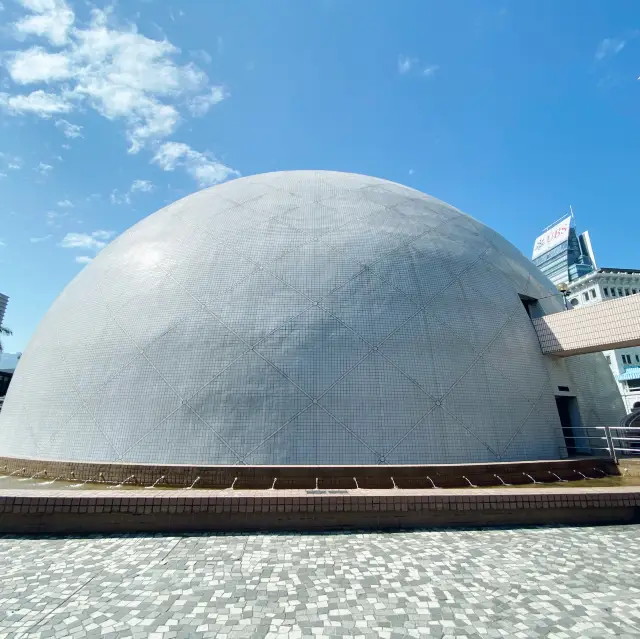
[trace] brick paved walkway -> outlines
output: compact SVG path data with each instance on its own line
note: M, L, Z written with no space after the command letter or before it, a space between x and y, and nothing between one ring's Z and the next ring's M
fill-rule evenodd
M146 536L29 539L0 537L0 637L97 637L184 638L211 637L545 637L561 639L616 636L620 639L640 636L640 555L637 551L640 526L605 527L424 531L384 533Z

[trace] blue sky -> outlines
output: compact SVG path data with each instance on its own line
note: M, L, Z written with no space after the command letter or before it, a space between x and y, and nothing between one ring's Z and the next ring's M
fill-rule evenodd
M361 172L401 182L448 201L504 234L528 256L537 233L573 206L580 229L590 229L600 265L640 268L640 125L640 4L635 0L490 0L434 2L426 0L309 0L201 1L124 0L111 4L48 0L0 0L0 291L11 296L5 322L15 333L4 341L7 352L23 349L41 317L64 286L110 239L165 204L198 189L235 176L275 170L315 168Z

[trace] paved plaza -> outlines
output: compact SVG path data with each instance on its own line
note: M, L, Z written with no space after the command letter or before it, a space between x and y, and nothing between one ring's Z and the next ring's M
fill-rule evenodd
M386 533L262 534L171 536L138 535L73 538L0 538L0 637L138 637L143 638L196 637L545 637L561 639L584 637L640 637L640 554L638 550L640 526L420 531Z

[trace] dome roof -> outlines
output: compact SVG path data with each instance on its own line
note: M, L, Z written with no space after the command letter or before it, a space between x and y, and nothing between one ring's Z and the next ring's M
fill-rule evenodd
M323 171L295 171L246 177L195 193L147 217L113 242L65 288L41 323L19 365L0 417L0 454L53 459L208 464L348 464L465 462L559 457L562 447L546 361L519 295L543 298L554 290L522 254L495 232L449 205L407 187L371 177Z

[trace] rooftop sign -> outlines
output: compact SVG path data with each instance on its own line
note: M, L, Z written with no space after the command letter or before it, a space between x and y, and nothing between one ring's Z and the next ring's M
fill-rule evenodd
M533 250L532 259L535 259L563 242L568 240L571 221L571 216L569 216L546 231L536 239Z

